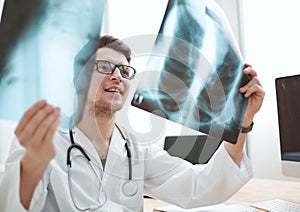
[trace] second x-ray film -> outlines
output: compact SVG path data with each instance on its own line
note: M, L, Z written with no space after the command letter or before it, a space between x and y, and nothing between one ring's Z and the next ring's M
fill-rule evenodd
M131 104L142 109L161 116L178 123L212 136L235 143L241 128L247 101L239 91L240 87L248 82L249 78L242 73L244 62L228 23L227 19L221 9L214 1L176 0L170 0L167 7L163 21L152 52L150 56L144 72Z
M74 113L79 114L82 106L73 104L76 94L75 87L77 82L74 77L77 79L79 73L84 67L89 58L95 53L102 22L105 0L25 0L6 0L4 5L0 28L1 45L0 54L0 93L1 103L0 118L17 121L28 108L35 102L41 99L45 99L50 103L61 108L63 115L63 122L60 124L68 128L69 119ZM81 85L80 103L84 104L83 98L90 82L87 79L85 85Z

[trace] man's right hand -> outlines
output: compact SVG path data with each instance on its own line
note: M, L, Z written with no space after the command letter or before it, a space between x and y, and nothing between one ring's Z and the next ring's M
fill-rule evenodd
M15 131L15 133L20 143L26 150L25 154L21 161L20 198L24 208L28 209L30 204L33 193L38 183L42 177L50 161L55 155L55 147L53 141L54 135L60 121L60 109L47 104L45 100L41 100L33 105L31 108L26 111L18 125Z

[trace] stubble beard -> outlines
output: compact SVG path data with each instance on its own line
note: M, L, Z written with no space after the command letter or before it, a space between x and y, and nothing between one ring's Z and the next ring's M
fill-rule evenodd
M99 99L94 103L93 107L90 107L90 110L91 108L93 114L97 117L109 116L113 116L114 115L116 111L120 110L121 108L114 106L113 101L112 103L104 102L103 100Z

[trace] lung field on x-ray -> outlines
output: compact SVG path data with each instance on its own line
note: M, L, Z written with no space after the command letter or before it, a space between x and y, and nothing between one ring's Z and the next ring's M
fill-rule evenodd
M100 32L105 2L105 0L90 0L86 1L74 0L25 0L6 0L4 6L0 29L0 97L1 101L0 106L0 119L5 119L17 121L23 114L25 110L38 100L45 99L50 103L61 108L63 119L60 126L68 128L70 123L69 118L75 114L81 114L81 104L84 104L86 90L89 84L89 78L82 88L80 94L75 93L74 86L77 82L72 83L73 74L75 69L75 75L79 75L78 72L84 69L85 62L93 55L98 45L98 39ZM78 108L73 102L74 96L79 99Z
M243 64L243 60L228 27L225 22L225 18L220 12L219 8L212 4L206 5L206 1L197 1L187 0L185 1L169 1L169 3L151 56L147 64L146 70L133 99L131 104L148 111L156 113L170 120L205 133L211 136L226 140L235 143L237 139L245 110L248 101L239 92L239 88L247 82L248 78L242 74Z

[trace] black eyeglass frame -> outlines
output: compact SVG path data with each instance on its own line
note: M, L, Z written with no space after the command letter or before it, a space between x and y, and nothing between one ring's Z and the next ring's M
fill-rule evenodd
M98 72L104 74L113 74L116 69L117 68L118 68L122 77L129 80L133 79L136 73L135 67L134 69L132 66L120 64L120 65L112 63L112 62L105 60L97 60L95 61L96 67ZM98 63L101 62L105 62L111 65L110 66L110 68L112 64L113 67L113 69L112 67L111 72L103 72L99 71L99 68ZM134 71L131 77L126 77L124 74L124 69L123 71L122 67L129 68L133 70Z

